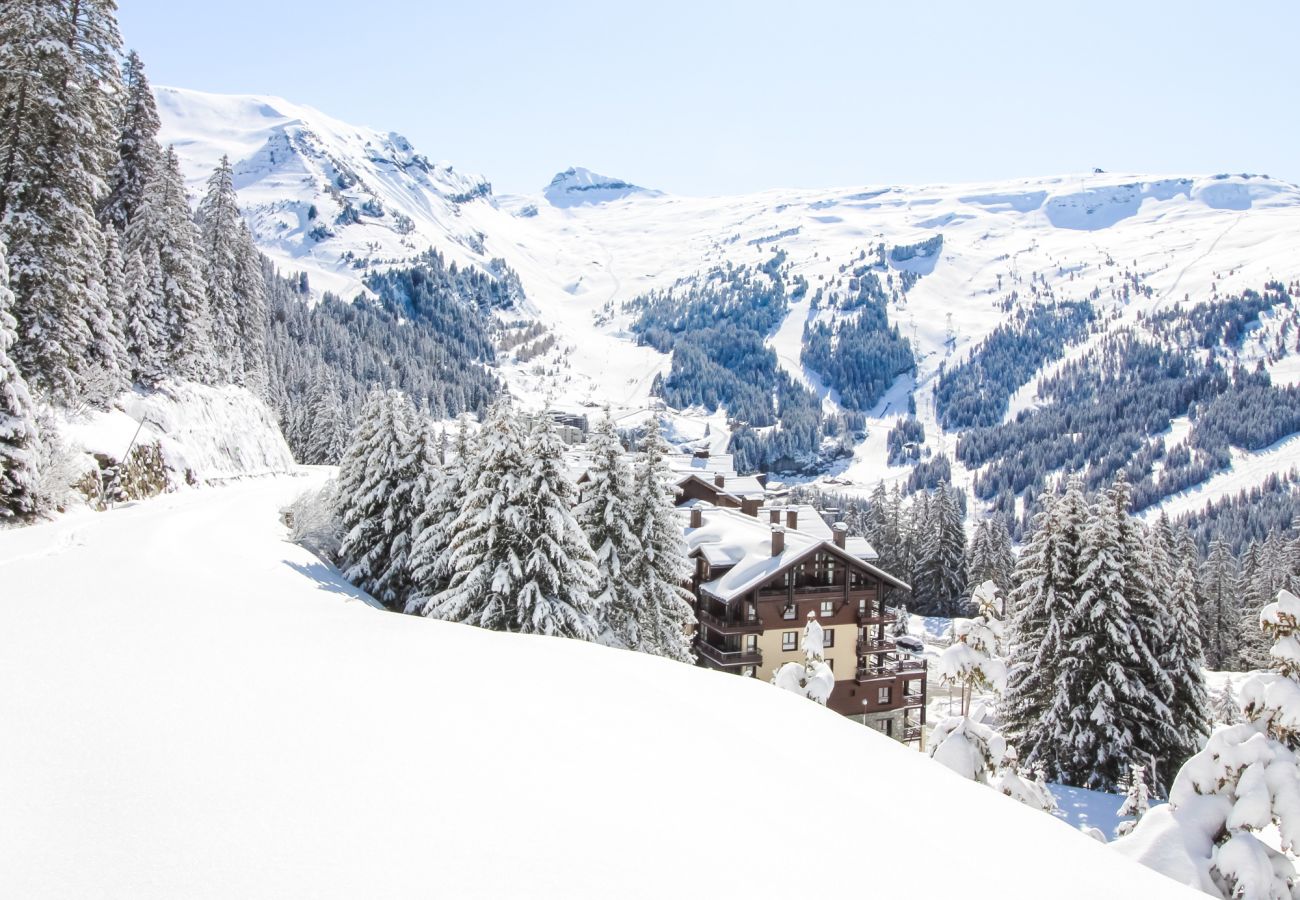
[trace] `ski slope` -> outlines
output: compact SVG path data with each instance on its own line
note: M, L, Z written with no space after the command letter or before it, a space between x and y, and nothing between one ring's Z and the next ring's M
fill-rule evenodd
M0 534L0 848L0 896L19 898L404 898L953 895L1012 898L1191 897L1190 891L1115 854L1057 820L967 781L883 736L769 685L589 644L497 633L378 611L310 553L285 541L277 510L327 473L307 472L173 495Z

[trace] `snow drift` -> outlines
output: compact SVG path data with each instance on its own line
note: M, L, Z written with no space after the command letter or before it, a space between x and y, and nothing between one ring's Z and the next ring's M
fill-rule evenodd
M807 896L810 863L817 865L816 894L833 897L943 893L946 871L972 896L1086 898L1102 896L1184 897L1196 895L1044 815L957 776L913 751L772 685L584 643L495 632L377 611L312 554L285 541L276 511L321 475L186 492L0 534L0 722L0 896L31 898L495 897Z

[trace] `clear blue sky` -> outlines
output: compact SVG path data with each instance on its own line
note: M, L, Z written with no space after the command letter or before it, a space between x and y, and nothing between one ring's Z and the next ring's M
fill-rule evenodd
M499 193L538 190L562 167L581 165L648 186L685 194L730 193L768 188L978 180L1091 169L1161 173L1256 172L1300 182L1300 77L1293 62L1300 28L1300 2L973 0L659 2L336 0L118 0L125 43L140 52L153 82L219 92L277 94L352 122L404 133L424 154L488 176Z

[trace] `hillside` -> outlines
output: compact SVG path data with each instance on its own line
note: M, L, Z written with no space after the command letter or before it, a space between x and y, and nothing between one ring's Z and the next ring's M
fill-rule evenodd
M379 612L310 553L285 541L276 510L325 473L308 469L303 477L282 477L188 492L0 534L0 567L8 602L0 606L0 809L0 894L16 897L401 897L606 896L936 894L1039 898L1050 882L1054 896L1088 898L1116 893L1162 899L1194 895L1050 818L962 779L899 744L769 685L587 644L506 634ZM776 865L760 861L772 849L790 858Z
M851 491L910 476L913 465L888 462L887 437L913 404L924 438L919 454L953 458L952 478L986 507L1017 513L1026 488L1039 488L1045 462L1068 453L1030 441L1028 465L1005 448L959 453L961 440L979 427L996 430L1051 406L1115 392L1114 341L1134 339L1207 368L1215 387L1194 399L1163 404L1153 376L1132 386L1138 406L1158 408L1153 422L1107 438L1114 465L1128 465L1144 499L1185 511L1300 465L1294 428L1282 421L1260 439L1186 434L1192 402L1210 402L1237 363L1265 366L1278 389L1300 383L1295 301L1287 294L1257 305L1249 293L1290 286L1300 275L1300 188L1262 175L1077 174L978 184L775 190L735 197L681 197L573 166L534 195L497 197L486 180L425 159L398 135L345 125L317 111L269 97L226 97L163 87L158 91L164 141L175 141L193 187L223 151L236 160L236 184L259 243L282 268L306 270L315 289L357 295L367 272L410 265L431 248L459 265L518 274L525 296L507 316L535 319L551 333L543 355L503 355L497 366L517 395L583 410L607 403L629 424L645 414L657 392L670 398L680 439L726 434L738 418L752 427L739 438L753 467L829 476ZM722 320L728 303L752 309L757 296L769 307L695 347L712 361L739 346L749 347L720 369L691 364L680 334L647 341L648 309L658 308L661 322ZM1224 307L1240 301L1243 312L1232 327L1202 321L1196 306ZM1087 380L1051 397L1054 381L1075 362ZM1012 471L1034 469L1034 483L1010 485ZM707 390L672 391L673 383L706 384ZM767 393L757 408L741 389Z

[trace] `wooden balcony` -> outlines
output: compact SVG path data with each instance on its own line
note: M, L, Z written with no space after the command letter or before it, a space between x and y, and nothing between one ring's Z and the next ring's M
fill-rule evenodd
M760 651L738 650L732 651L716 647L702 640L696 640L695 649L701 658L717 666L725 668L749 666L762 666L762 655Z
M879 614L870 606L864 610L859 610L857 614L857 620L859 625L869 625L892 624L896 622L896 616L891 613Z
M923 729L919 726L908 726L903 729L901 735L901 740L906 743L917 741L921 739Z
M700 624L721 635L730 635L755 633L761 633L764 629L762 620L756 617L748 620L737 617L733 620L702 611L697 611L696 616Z
M903 659L898 664L899 672L922 672L927 670L927 661L923 659Z
M924 694L920 693L910 694L904 693L900 698L900 707L906 709L915 708L919 708L923 706L925 698Z
M897 673L896 667L892 664L858 668L855 673L855 681L859 684L877 681L888 681L892 683L896 677Z
M857 655L862 656L886 652L891 652L898 649L892 639L882 639L866 638L857 641Z

